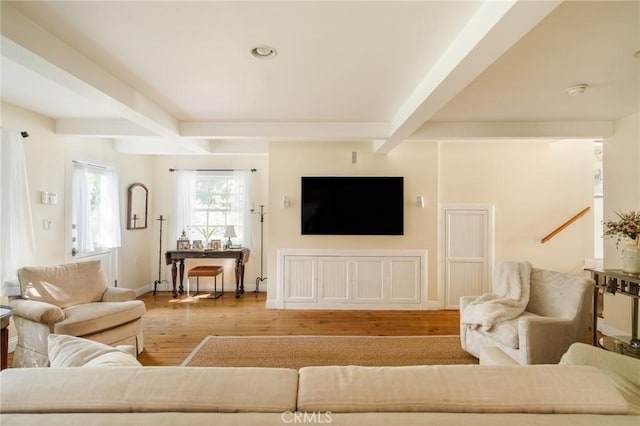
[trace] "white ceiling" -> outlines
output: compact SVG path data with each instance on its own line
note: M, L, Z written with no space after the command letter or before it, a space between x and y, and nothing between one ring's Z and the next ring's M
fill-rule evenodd
M467 139L477 137L550 138L601 137L612 131L612 121L640 110L640 60L632 55L640 49L640 1L470 1L291 1L287 2L205 1L120 2L106 1L2 1L2 100L56 119L57 133L115 138L122 152L194 152L201 153L265 151L267 140L370 140L374 149L384 154L405 140ZM275 47L279 53L274 59L255 59L249 51L260 44ZM590 86L582 96L569 97L565 89L581 82Z

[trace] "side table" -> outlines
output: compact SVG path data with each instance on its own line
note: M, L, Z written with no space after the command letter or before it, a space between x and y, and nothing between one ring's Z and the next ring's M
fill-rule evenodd
M584 268L591 273L591 275L595 282L593 299L592 314L592 345L600 344L601 347L628 355L635 354L640 354L640 340L638 334L638 324L640 289L640 277L627 274L620 270L608 269L598 269ZM619 337L612 338L606 337L597 342L597 312L600 290L609 295L621 294L630 298L631 310L631 336L627 338ZM620 352L619 348L623 348L624 352Z
M0 348L0 370L6 369L8 360L8 347L9 335L8 328L12 311L10 307L4 305L0 305Z
M629 337L619 336L614 337L610 336L603 336L598 341L598 346L607 350L629 356L631 357L640 359L640 351L637 350L630 346Z

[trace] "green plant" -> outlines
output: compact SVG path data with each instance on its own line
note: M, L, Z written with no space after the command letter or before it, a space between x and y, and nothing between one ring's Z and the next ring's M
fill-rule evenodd
M611 220L603 222L603 230L604 228L603 237L616 238L616 248L618 248L620 241L627 238L633 240L636 244L640 245L640 211L631 211L627 213L619 212L615 212L619 219L620 220Z

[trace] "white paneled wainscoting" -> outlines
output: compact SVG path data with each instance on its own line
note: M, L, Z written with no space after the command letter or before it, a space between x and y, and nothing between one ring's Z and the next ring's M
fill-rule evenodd
M427 250L343 250L321 249L279 249L278 254L278 267L277 298L266 307L281 309L343 309L414 310L427 309Z

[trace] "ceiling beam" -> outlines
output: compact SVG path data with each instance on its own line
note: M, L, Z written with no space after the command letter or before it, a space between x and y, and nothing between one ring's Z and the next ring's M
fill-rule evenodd
M157 135L145 128L126 119L91 119L83 118L81 119L58 119L55 121L56 127L56 134L92 137L98 137L113 138L130 136L139 137L149 137Z
M389 133L389 123L383 122L223 122L201 121L186 121L180 123L180 134L185 137L215 139L253 138L290 140L288 139L321 141L328 140L354 140L365 141L387 137Z
M209 150L209 142L204 140L192 140L164 138L116 138L114 141L114 147L117 152L125 154L143 154L160 155L164 154L179 155L187 155L212 154Z
M178 122L174 117L162 108L110 74L97 64L81 54L41 27L10 5L3 1L0 31L2 35L2 55L87 99L107 105L123 117L155 134L163 136L178 136Z
M574 139L587 138L598 139L613 136L614 126L612 121L568 121L566 122L427 122L406 140L438 141L447 140L467 140L490 139Z
M562 2L561 0L538 1L511 0L507 1L485 1L454 40L395 115L391 125L390 137L374 142L373 147L375 152L384 154L388 153L413 134L420 126L434 115L479 75Z

